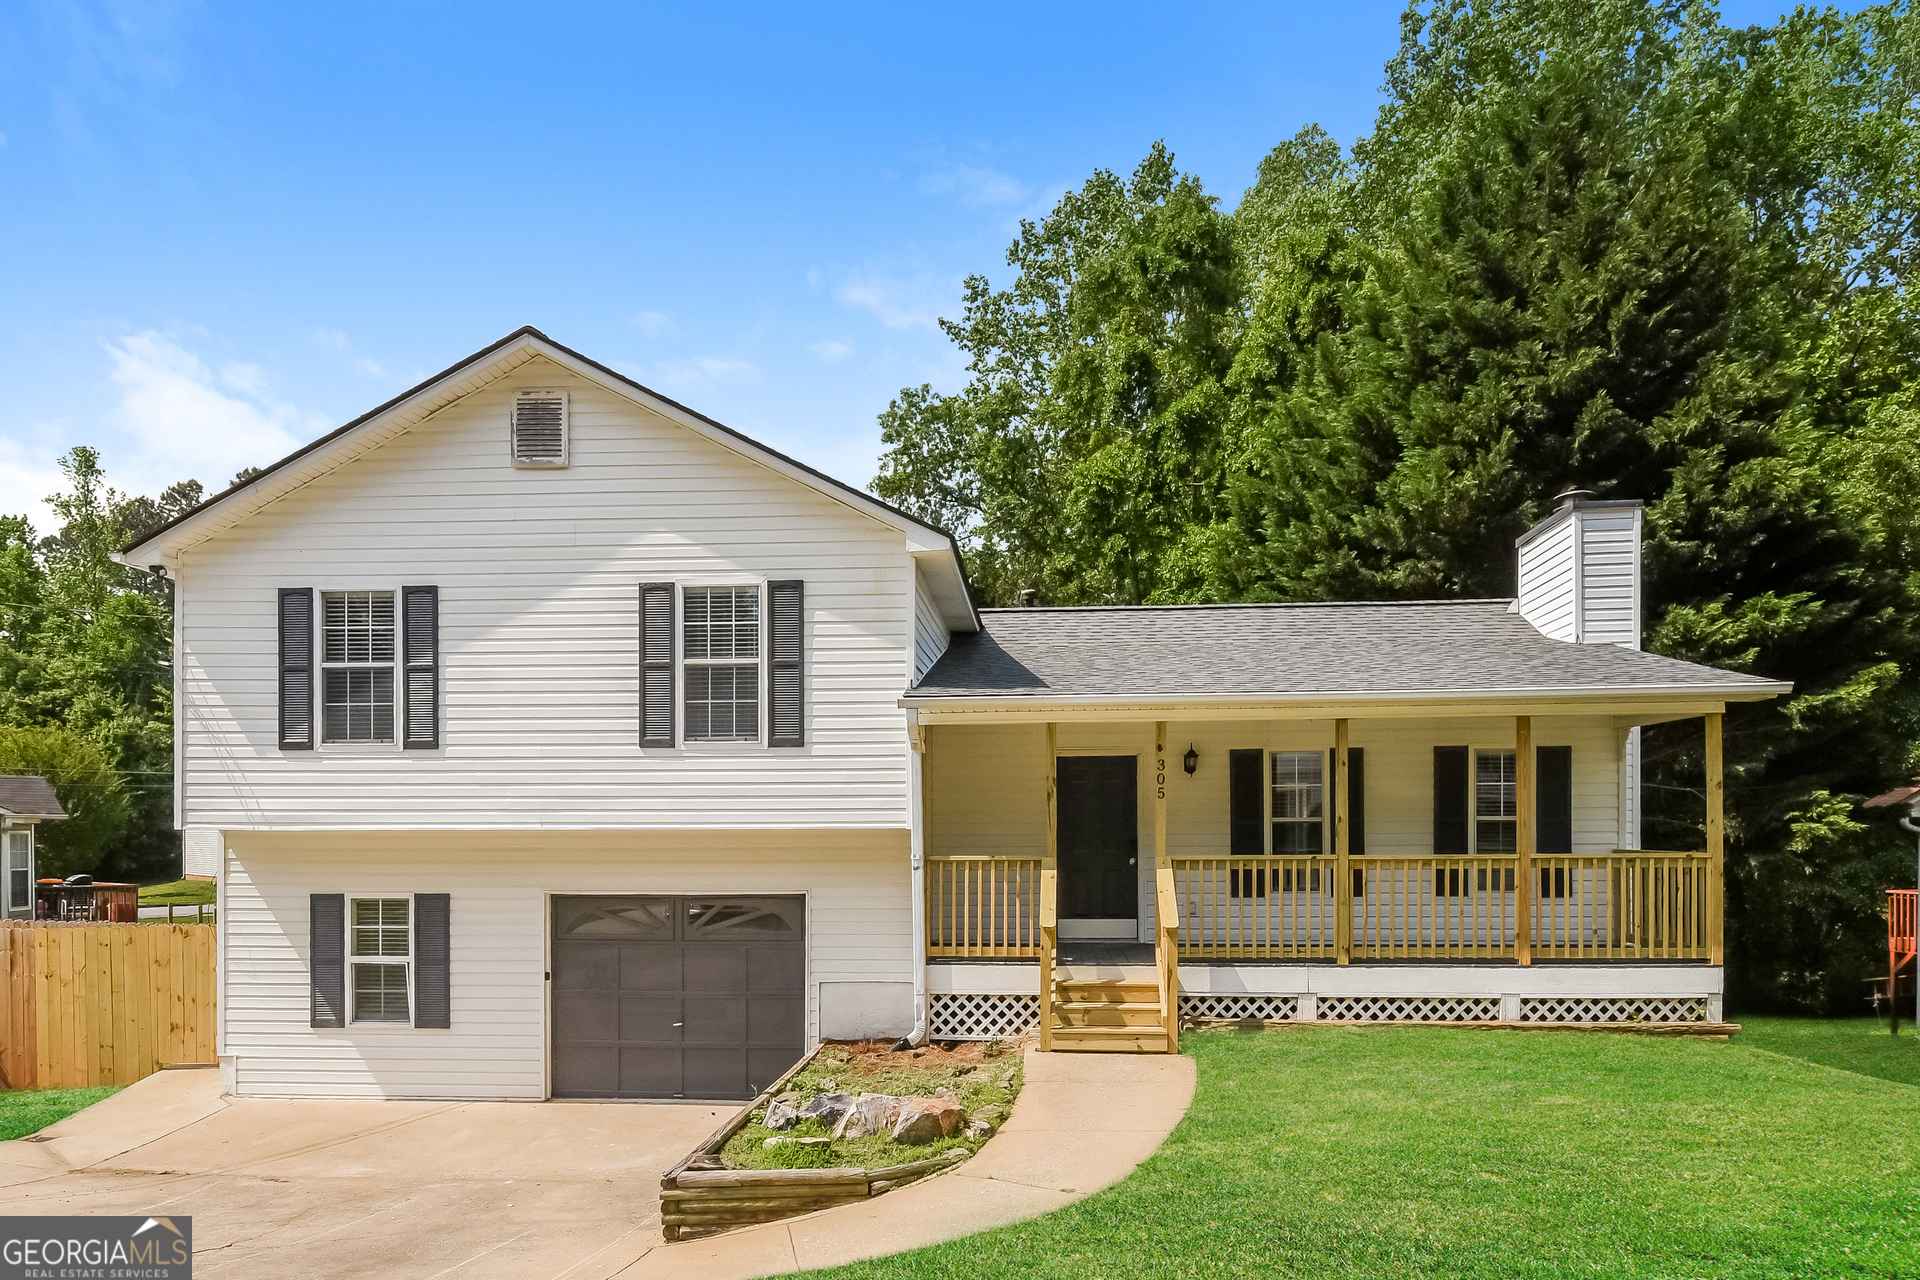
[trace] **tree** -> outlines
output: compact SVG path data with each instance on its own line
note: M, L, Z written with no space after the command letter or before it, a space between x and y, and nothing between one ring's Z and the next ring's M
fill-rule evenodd
M968 357L969 384L955 396L937 395L927 386L905 389L880 417L885 452L874 492L969 539L976 585L987 599L1009 604L1023 587L1060 602L1131 602L1177 598L1195 583L1206 556L1187 534L1222 489L1226 375L1232 363L1240 283L1228 221L1195 179L1178 173L1165 146L1157 144L1127 182L1101 170L1037 225L1025 221L1007 259L1019 272L1011 288L995 292L983 277L968 278L962 320L941 323Z
M0 727L0 774L36 774L47 778L68 818L39 826L36 859L38 875L58 877L95 870L124 835L132 810L118 771L101 744L61 727L51 725L32 727Z

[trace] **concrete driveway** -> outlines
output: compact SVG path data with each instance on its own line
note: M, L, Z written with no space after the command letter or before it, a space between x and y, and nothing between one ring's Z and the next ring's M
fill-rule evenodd
M1155 1151L1188 1110L1195 1090L1194 1060L1182 1055L1028 1054L1024 1087L1001 1131L973 1158L949 1172L867 1201L685 1243L663 1243L658 1214L659 1177L737 1110L734 1106L612 1103L435 1103L222 1099L215 1070L165 1070L27 1140L0 1143L0 1214L191 1215L197 1276L225 1280L332 1280L361 1276L397 1280L747 1280L911 1249L1051 1212L1121 1180Z
M659 1244L658 1178L733 1112L735 1108L665 1104L493 1103L222 1099L217 1070L170 1070L155 1075L27 1140L0 1143L0 1202L8 1214L184 1214L193 1217L196 1277L387 1277L403 1280L606 1276L628 1265L644 1247Z

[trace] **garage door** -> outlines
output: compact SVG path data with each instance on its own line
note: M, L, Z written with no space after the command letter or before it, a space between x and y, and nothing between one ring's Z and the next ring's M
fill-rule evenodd
M804 899L796 897L583 896L553 898L553 1093L561 1097L743 1099L752 1097L796 1062L804 1051Z

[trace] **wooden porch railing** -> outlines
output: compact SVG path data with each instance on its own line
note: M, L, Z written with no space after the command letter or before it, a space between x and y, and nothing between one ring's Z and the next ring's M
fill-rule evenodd
M929 857L926 861L928 956L999 958L1037 957L1040 953L1040 899L1042 858L1036 857Z
M1352 857L1344 884L1335 858L1218 857L1172 859L1180 912L1179 957L1339 960L1337 925L1344 911L1351 921L1351 959L1516 959L1521 897L1526 898L1532 956L1553 959L1711 959L1717 948L1712 857L1704 853L1617 851L1601 856L1535 855L1530 864L1528 894L1521 895L1516 857Z

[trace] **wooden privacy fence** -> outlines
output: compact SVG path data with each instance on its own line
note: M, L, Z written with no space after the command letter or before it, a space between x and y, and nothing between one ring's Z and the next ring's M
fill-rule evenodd
M108 924L7 921L0 924L0 1086L9 1089L59 1088L132 1083L170 1064L215 1062L215 931L211 925Z

